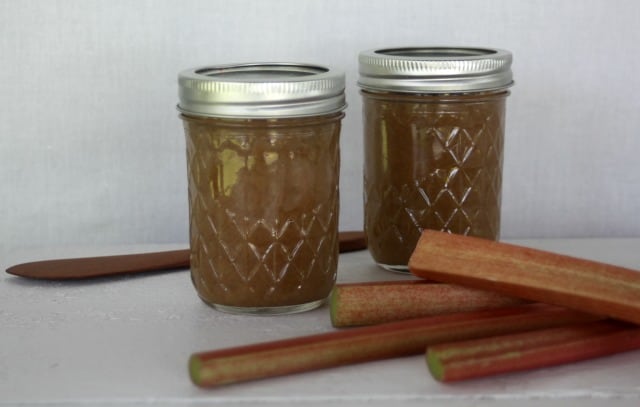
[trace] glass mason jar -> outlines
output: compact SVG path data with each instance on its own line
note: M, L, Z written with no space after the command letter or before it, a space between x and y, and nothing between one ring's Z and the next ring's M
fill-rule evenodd
M184 71L179 74L180 98L179 108L185 129L187 154L190 230L190 263L192 280L199 297L214 308L229 312L278 314L305 311L321 305L335 284L338 256L339 142L341 122L345 106L344 75L325 67L303 64L273 63L214 66Z
M499 235L504 131L505 127L505 100L512 82L511 65L512 56L508 51L496 49L425 47L370 50L359 55L360 85L363 98L364 150L364 221L369 251L378 265L393 271L407 271L407 264L423 229L431 229L498 240Z

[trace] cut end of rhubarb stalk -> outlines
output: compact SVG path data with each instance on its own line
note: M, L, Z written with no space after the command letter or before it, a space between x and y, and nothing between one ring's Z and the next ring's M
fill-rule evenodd
M202 363L200 359L197 355L192 355L189 359L188 365L190 377L194 384L200 386L202 382L201 371Z
M442 381L444 373L443 366L438 356L431 352L426 352L426 360L428 368L434 379L439 380L437 381Z
M335 286L331 293L329 297L330 319L333 326L337 326L338 322L338 315L339 294L339 287Z

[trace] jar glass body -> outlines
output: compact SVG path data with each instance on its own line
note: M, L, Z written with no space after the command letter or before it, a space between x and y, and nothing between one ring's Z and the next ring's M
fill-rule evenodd
M363 91L364 148L365 152L364 179L364 220L369 250L375 261L384 268L397 271L406 271L408 261L423 229L432 229L496 240L499 236L503 151L505 120L505 101L508 91L436 95Z
M307 310L321 305L335 284L338 256L339 163L339 138L342 113L301 118L247 119L206 118L182 115L187 143L191 262L191 276L198 295L207 303L224 311L244 313L287 313Z

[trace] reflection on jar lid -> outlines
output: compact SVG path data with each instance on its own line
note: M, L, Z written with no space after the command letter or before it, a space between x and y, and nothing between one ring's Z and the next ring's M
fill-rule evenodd
M279 117L295 117L319 115L341 111L346 107L344 91L345 85L345 77L343 73L324 66L294 63L249 63L245 64L217 65L186 70L179 74L179 92L180 100L178 108L182 113L213 117L262 118Z
M366 90L419 93L452 93L486 91L502 89L513 85L511 68L512 54L508 51L500 49L455 47L405 47L368 50L359 54L359 86Z

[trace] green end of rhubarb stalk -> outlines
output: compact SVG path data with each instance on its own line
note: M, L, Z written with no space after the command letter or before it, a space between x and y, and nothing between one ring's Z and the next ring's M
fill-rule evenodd
M202 382L201 371L202 363L199 357L192 355L189 359L188 365L190 377L193 383L200 386Z
M444 372L443 366L435 352L430 351L430 349L427 349L426 356L426 362L430 372L435 379L441 381L443 380Z
M339 306L339 287L334 287L330 294L329 301L330 314L330 318L331 322L334 327L338 327L338 320L337 313L338 313L337 309Z

